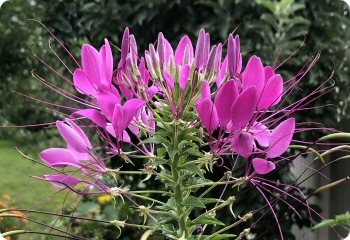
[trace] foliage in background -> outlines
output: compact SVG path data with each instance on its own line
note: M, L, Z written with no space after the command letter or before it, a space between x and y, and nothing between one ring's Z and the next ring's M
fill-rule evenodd
M348 231L349 233L350 231L350 213L348 212L341 214L334 217L336 218L332 219L327 219L318 224L313 227L313 229L317 229L325 227L333 227L338 226L342 227Z
M162 31L168 39L179 41L179 32L187 33L193 41L200 27L204 27L212 36L211 42L222 41L234 28L244 41L242 44L244 53L249 51L249 55L258 54L270 64L277 66L305 42L295 58L298 62L291 58L281 68L285 79L295 75L308 59L320 51L322 57L303 82L296 97L305 94L325 80L335 70L333 79L341 91L318 100L317 105L335 104L340 106L317 109L307 116L309 120L326 122L330 126L336 126L335 115L338 121L346 117L346 109L349 90L349 68L349 56L350 23L345 2L328 0L313 1L301 0L297 1L291 0L224 1L206 0L197 1L185 0L170 1L162 0L138 1L74 0L70 1L12 0L3 5L0 11L0 31L5 34L0 35L0 74L1 78L0 91L0 121L2 125L43 123L52 121L57 113L45 109L45 105L38 104L12 93L12 90L21 91L26 90L26 94L58 102L60 98L30 76L31 70L35 69L54 83L64 84L64 81L43 67L38 70L38 62L33 56L33 52L60 71L64 71L67 77L72 78L57 61L49 48L49 34L37 23L26 20L32 18L40 20L62 39L73 53L77 53L82 43L89 42L97 46L106 37L119 47L124 26L129 26L139 41L140 48L145 49L147 43L155 41L157 32ZM18 134L18 128L14 131L0 130L0 136L14 138L18 141L43 142L44 135L41 128L30 129L37 134L29 135L27 129ZM309 225L307 219L298 220L295 216L289 215L285 225L288 230L297 220L300 226ZM51 42L53 47L66 62L68 57L56 43ZM266 216L264 225L271 225L274 221L271 216ZM241 200L258 205L253 198ZM293 177L282 173L287 183ZM294 239L289 234L287 239Z
M0 217L0 232L4 232L16 230L20 228L22 226L23 222L27 222L27 220L23 219L18 220L17 218L5 217ZM12 200L10 195L6 194L2 194L0 197L0 208L11 208L15 206L16 205L16 201ZM24 213L20 211L12 210L14 211L3 212L0 214L15 214L20 216L24 216ZM11 237L7 237L6 240L12 240L19 239L15 236Z

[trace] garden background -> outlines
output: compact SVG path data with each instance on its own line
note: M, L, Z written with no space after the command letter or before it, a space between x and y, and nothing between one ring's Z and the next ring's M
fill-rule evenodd
M58 71L66 74L64 67L56 58L51 48L59 54L66 63L70 64L68 58L56 42L52 40L49 33L38 21L44 24L57 36L61 39L74 55L79 56L81 44L90 43L96 47L102 44L103 38L107 37L115 46L120 46L123 29L128 26L136 37L141 50L145 49L148 42L155 42L158 32L162 32L174 45L185 33L194 41L200 28L204 28L211 33L212 42L224 41L226 36L233 31L240 35L245 60L253 54L260 55L268 64L277 66L290 56L294 54L281 68L285 80L291 78L311 57L321 53L320 59L299 87L296 98L306 95L315 87L330 77L336 86L334 91L319 99L313 106L326 106L312 110L302 116L305 121L321 122L344 131L350 131L350 117L348 108L350 84L350 26L349 7L345 2L338 0L258 0L251 1L237 0L194 0L178 0L174 1L158 0L141 1L83 0L62 1L26 0L11 0L4 3L0 11L0 126L7 126L36 124L54 121L60 114L26 96L60 102L65 101L42 84L32 77L33 69L47 80L60 85L66 85L44 65L48 64ZM49 127L39 126L27 128L0 128L0 194L8 194L11 199L0 199L2 202L30 208L54 211L62 211L65 193L54 194L56 189L29 176L42 174L46 169L22 158L14 148L16 146L29 155L37 158L37 153L45 147L57 145L57 132ZM350 184L343 184L314 199L314 203L320 206L325 217L333 217L350 209ZM284 224L288 239L309 239L299 227L308 226L307 216L302 221L294 217L289 217ZM110 212L95 213L105 208L102 199L87 199L78 210L83 214L99 214L106 218ZM350 163L340 162L325 170L333 181L349 175ZM102 228L92 232L90 227L77 224L76 231L98 239L108 239ZM275 229L261 229L262 239L272 239L271 236L278 236ZM329 232L325 230L316 233L317 239L337 239ZM327 182L321 178L316 178L306 186L311 188ZM245 204L257 204L253 195L244 200ZM274 218L266 217L262 225L273 225ZM309 140L318 137L310 134L302 137ZM291 174L280 174L285 178L292 178ZM49 222L53 219L38 217L43 221ZM69 196L67 202L74 200L74 196ZM125 233L120 239L129 239ZM293 169L294 174L298 174L298 170ZM302 235L293 237L296 232Z

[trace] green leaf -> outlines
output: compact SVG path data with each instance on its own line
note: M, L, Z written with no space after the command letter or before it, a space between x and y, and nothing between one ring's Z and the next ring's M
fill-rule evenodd
M191 225L206 225L204 224L213 225L218 225L223 226L226 225L222 222L218 220L213 217L209 216L209 214L207 214L192 221Z
M220 235L215 235L215 236L211 238L210 237L207 239L212 240L219 240L228 239L232 239L238 235L230 234L218 234Z
M188 196L184 201L183 203L184 205L194 207L205 208L205 206L201 201L199 198L192 196Z
M140 144L142 143L145 144L149 143L162 144L162 143L165 144L170 145L170 142L166 139L158 135L155 135L142 141Z
M193 173L198 175L203 178L204 178L203 171L204 170L202 170L194 163L187 163L183 165L182 168L188 170Z
M312 227L312 229L317 229L327 227L333 226L336 221L333 219L327 219L329 220L325 220L320 223L319 223Z

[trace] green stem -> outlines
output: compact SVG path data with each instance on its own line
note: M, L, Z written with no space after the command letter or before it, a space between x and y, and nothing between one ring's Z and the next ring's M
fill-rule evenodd
M223 228L217 231L213 234L204 239L205 240L209 240L222 233L244 222L245 222L252 217L252 213L248 213L245 215L239 220L234 223Z
M179 159L178 154L175 154L173 159L172 160L171 168L172 176L174 184L174 199L176 207L177 219L179 225L180 231L180 237L184 235L185 238L187 239L189 235L188 230L186 225L187 215L183 205L183 199L182 178L180 177L179 164ZM177 125L175 125L174 148L176 150L178 149L177 136Z

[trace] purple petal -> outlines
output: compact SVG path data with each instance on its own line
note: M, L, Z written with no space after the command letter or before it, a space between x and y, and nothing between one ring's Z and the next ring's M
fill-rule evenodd
M228 64L228 59L226 56L220 67L220 71L216 80L217 87L219 88L221 85L226 76L228 67L227 68Z
M134 98L136 99L131 99L126 102L123 107L124 116L123 129L124 130L127 128L130 123L132 119L136 114L139 109L145 104L145 101L141 99L138 99Z
M114 129L114 135L110 132L112 135L119 139L122 137L122 132L127 128L125 127L124 129L124 123L125 119L123 107L119 104L116 104L113 112L113 116L111 121ZM108 129L107 130L108 132Z
M59 131L61 136L63 137L66 142L69 149L73 149L78 152L87 153L89 152L89 147L91 147L87 145L85 141L80 134L74 129L70 126L61 121L56 121L56 125Z
M269 142L270 132L268 128L266 126L259 122L257 122L253 124L253 125L249 130L254 136L255 140L256 139L260 146L264 147L268 147L269 146Z
M82 48L82 54L81 52L82 58L82 65L88 79L92 82L96 84L98 85L96 86L101 86L101 83L105 81L105 75L102 74L102 61L101 57L99 53L95 48L90 45L86 44L84 44Z
M53 174L49 175L45 175L43 176L45 180L50 182L55 186L61 188L65 188L69 187L71 188L82 182L81 180L73 176L65 174Z
M246 158L248 158L252 153L254 149L254 141L253 137L250 133L244 132L242 132L237 135L233 137L232 142L232 147L235 152L240 155Z
M135 62L137 62L138 56L138 52L137 45L134 35L130 35L129 38L130 49L130 53L132 57L132 61Z
M238 34L234 39L232 34L230 34L228 40L228 48L227 52L228 64L228 69L232 78L238 73L242 72L241 71L242 60L240 50L240 40Z
M283 81L282 77L278 74L268 79L264 88L258 104L258 110L261 110L275 105L278 104L281 99L283 92Z
M209 98L209 99L211 98L211 94L209 82L207 81L203 81L202 86L202 92L201 99Z
M210 51L210 37L209 33L206 33L205 36L205 40L203 50L203 56L201 61L203 62L201 63L204 67L207 63Z
M99 126L103 128L105 128L107 123L104 117L101 113L101 112L95 109L83 109L85 110L80 110L73 113L72 116L76 115L80 115L89 119L93 122Z
M193 57L193 47L191 41L187 35L183 36L185 37L182 37L176 49L175 54L175 63L178 65L191 64L186 62L185 61L185 51L187 47L188 49L188 54L190 59L188 60L192 61Z
M129 52L129 35L130 37L129 29L130 28L126 27L123 34L121 49L121 59L119 63L118 68L123 68L125 64L126 60L126 57Z
M50 148L45 150L40 153L40 158L48 165L55 168L63 168L67 166L73 166L79 168L81 167L79 160L72 150L67 149L63 148Z
M79 134L79 135L84 142L86 146L90 149L92 149L92 146L90 141L83 130L70 119L66 119L65 121L69 124L74 131Z
M228 40L227 54L228 62L228 68L232 78L233 77L236 75L237 71L237 65L235 57L235 50L236 52L235 46L236 44L232 34L230 34Z
M206 98L198 101L196 106L197 110L198 113L202 123L208 131L208 132L212 133L218 126L218 118L216 109L213 103L210 98Z
M240 40L239 35L236 35L235 38L235 61L237 65L236 64L237 70L236 68L237 73L241 73L242 65L242 55L240 49Z
M219 89L214 102L220 122L220 126L224 127L230 119L231 117L231 112L227 110L232 108L231 107L236 99L238 95L238 87L235 81L234 80L230 80L222 86Z
M124 96L128 99L129 99L133 98L134 94L132 90L131 90L127 87L126 87L124 83L119 83L118 85L120 90Z
M147 96L148 100L151 100L155 94L159 92L159 87L155 86L152 86L148 88L147 91Z
M100 53L102 58L105 75L105 81L104 85L106 89L109 89L110 86L112 81L113 69L113 60L112 51L108 40L106 38L105 41L105 45L101 48Z
M155 132L155 125L154 116L152 112L151 111L147 111L149 112L147 113L145 108L144 108L141 114L141 118L142 122L146 125L151 132Z
M257 99L256 90L254 86L253 86L249 88L240 93L236 100L233 104L231 108L231 113L232 129L235 130L239 130L245 127L252 118L255 112L256 107L257 103Z
M295 129L295 120L294 118L290 118L282 122L273 130L272 131L269 139L269 143L270 147L267 151L267 158L272 158L277 157L284 153L288 148L291 142Z
M144 57L142 57L140 61L139 70L141 75L141 79L144 83L145 86L148 86L149 81L150 77L149 71L147 70Z
M158 35L157 47L157 51L159 56L159 59L162 64L166 63L165 58L166 52L165 54L166 50L165 43L163 34L161 31Z
M96 92L97 86L94 86L94 85L88 78L83 70L84 69L78 69L74 71L73 78L74 86L78 92L91 96L95 96L96 94Z
M267 66L265 67L264 68L265 80L267 80L274 76L275 76L275 74L274 70L271 66Z
M166 82L170 90L173 92L174 88L174 80L173 76L164 69L163 71L163 75Z
M255 86L257 95L259 98L264 87L265 81L265 75L263 66L260 58L256 56L252 56L249 60L246 67L244 72L243 73L242 85L243 89L246 89L252 86Z
M256 173L261 174L266 174L274 170L275 170L276 167L274 163L265 159L259 158L254 158L252 161L253 167Z
M190 74L190 70L191 70L189 65L185 65L181 68L180 75L180 80L179 84L181 89L183 90L181 91L185 91L185 90L189 82Z
M204 70L208 73L210 73L214 72L214 63L216 52L217 47L215 44L210 51L208 61L206 65L206 70Z
M120 104L121 98L120 100L120 96L117 96L109 92L103 91L101 92L99 92L96 97L98 104L101 109L103 113L106 117L107 119L111 120L113 113L114 108L116 104Z
M219 70L220 67L222 55L222 45L223 44L219 43L216 49L216 51L214 61L214 66L213 64L214 70L215 72L219 72L220 68Z
M205 42L205 30L203 29L201 29L199 33L197 42L195 52L195 66L197 69L201 69L202 65L204 52Z

